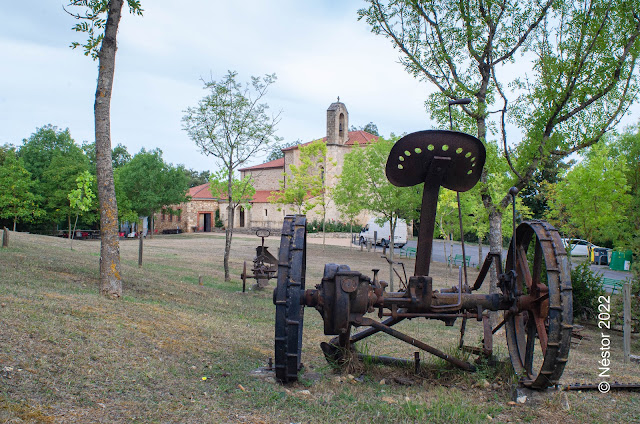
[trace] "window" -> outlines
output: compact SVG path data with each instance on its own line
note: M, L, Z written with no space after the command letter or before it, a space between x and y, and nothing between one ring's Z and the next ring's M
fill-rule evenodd
M263 210L265 211L265 216L268 216L268 210L267 209Z
M163 209L162 211L161 220L164 221L165 221L165 210Z
M182 210L181 209L177 209L177 221L181 221L181 214Z
M168 221L171 222L172 222L173 218L173 214L171 213L169 213L168 216Z

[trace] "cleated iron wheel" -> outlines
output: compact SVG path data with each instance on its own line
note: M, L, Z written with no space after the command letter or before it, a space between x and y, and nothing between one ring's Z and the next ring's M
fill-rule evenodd
M283 383L289 383L297 381L299 371L301 367L301 355L304 307L301 303L301 299L304 293L306 265L306 217L303 215L285 216L282 232L278 263L277 287L274 291L273 300L276 307L275 324L275 372L277 380Z
M573 319L572 292L569 261L558 231L551 225L543 221L523 222L516 230L516 261L515 270L517 274L515 286L511 288L516 300L516 308L505 312L505 327L510 358L515 371L525 386L537 389L543 389L557 384L562 374L567 361L570 347ZM507 271L513 270L513 240L507 255L506 266Z

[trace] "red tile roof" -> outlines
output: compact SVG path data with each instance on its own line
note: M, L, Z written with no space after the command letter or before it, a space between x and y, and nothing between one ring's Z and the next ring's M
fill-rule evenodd
M262 164L249 167L245 168L239 169L240 171L253 170L264 169L279 168L283 168L284 166L284 158L280 158Z
M256 191L255 195L254 195L252 200L251 203L267 203L269 202L268 198L272 196L272 190L262 190L260 191Z
M210 184L206 183L201 185L193 187L189 189L188 194L192 199L198 199L202 200L215 199L211 193L209 188Z
M379 137L362 130L356 131L349 131L349 137L346 143L347 146L351 146L356 144L365 144L377 141ZM311 143L316 140L312 141L294 146L288 147L281 150L286 151L293 150ZM322 137L322 141L326 143L326 137Z

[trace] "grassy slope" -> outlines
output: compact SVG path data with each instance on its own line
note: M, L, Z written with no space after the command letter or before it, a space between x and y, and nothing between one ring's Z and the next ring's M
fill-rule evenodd
M137 268L137 242L126 240L121 244L125 297L117 302L97 295L98 242L76 242L72 252L66 240L11 232L11 247L0 251L0 422L161 422L192 423L215 422L295 422L342 423L352 421L377 423L402 422L459 422L512 421L578 422L607 421L632 422L639 417L640 401L635 394L574 393L550 395L534 406L509 406L509 373L489 367L474 375L451 370L434 360L423 377L415 378L409 371L365 365L363 383L336 373L326 365L317 344L324 339L318 314L309 309L305 317L305 342L303 358L309 372L298 384L286 388L269 379L250 376L273 355L273 309L270 292L239 294L239 282L223 283L221 264L223 240L217 237L166 236L145 241L145 267ZM310 247L309 280L319 280L323 263L341 258L363 263L357 268L365 272L363 254L335 248ZM458 330L435 322L428 324L409 322L405 328L441 348L452 350ZM576 367L572 381L592 381L595 343L583 355L572 352L572 360L586 363L585 367ZM410 357L412 350L375 336L363 349ZM251 258L256 239L235 239L234 266L237 275L243 261ZM400 374L410 379L411 387L393 381ZM626 376L640 374L636 365L624 369ZM563 411L562 398L566 396L572 409ZM470 332L466 340L477 341L480 333ZM203 287L198 285L198 275L205 275ZM488 389L478 388L487 382L496 384ZM276 239L269 240L275 252Z

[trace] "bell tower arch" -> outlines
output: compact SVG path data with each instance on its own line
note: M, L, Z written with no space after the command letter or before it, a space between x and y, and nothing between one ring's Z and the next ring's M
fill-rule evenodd
M327 145L337 144L338 145L345 145L348 140L349 126L348 112L345 105L339 101L339 96L338 101L331 104L327 110Z

